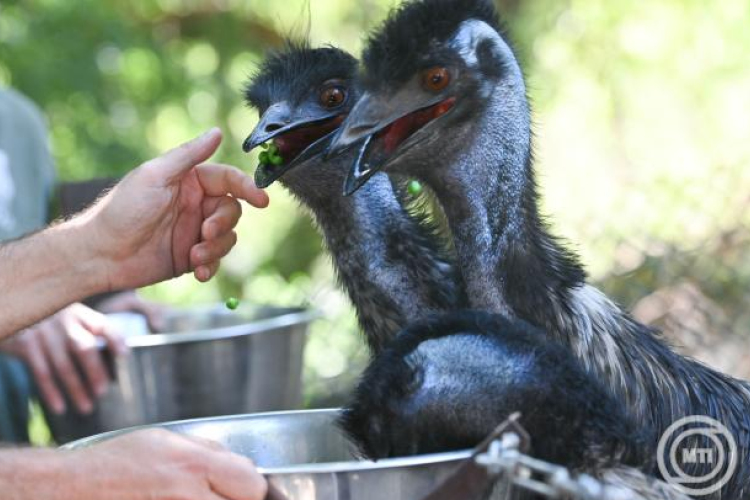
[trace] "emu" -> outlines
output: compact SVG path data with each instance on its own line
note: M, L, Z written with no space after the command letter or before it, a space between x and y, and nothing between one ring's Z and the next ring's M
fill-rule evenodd
M377 176L355 196L344 198L340 189L353 158L347 157L324 163L321 156L331 137L359 97L354 82L359 62L347 52L332 47L312 48L305 44L288 41L285 49L268 56L245 89L245 101L260 112L261 119L242 147L247 152L268 141L274 141L284 162L280 165L260 165L256 172L256 184L265 187L278 180L304 205L310 209L331 254L339 277L354 304L360 325L372 353L377 353L411 320L458 307L462 301L451 259L441 247L431 226L425 219L410 214L386 175Z
M243 147L247 150L274 139L285 161L281 166L260 165L255 176L260 187L279 180L304 204L310 208L327 241L345 287L349 290L375 357L356 392L352 405L345 411L341 423L368 456L375 457L472 447L512 412L523 411L523 421L535 437L535 455L581 470L602 470L615 464L635 464L644 461L642 433L626 416L621 406L600 383L584 372L570 353L556 346L546 345L544 335L525 323L483 313L457 313L421 321L390 339L412 316L429 315L425 310L456 310L460 295L449 267L430 239L430 232L404 210L385 174L377 176L352 198L344 198L340 191L353 157L326 163L320 158L334 131L360 95L354 80L356 61L346 53L334 48L314 49L305 45L289 44L285 50L267 59L246 90L246 100L263 114L260 122ZM383 415L376 429L364 415L381 415L385 412L406 413L416 411L408 426L393 427L395 420ZM447 422L429 412L455 407L455 420ZM426 376L432 377L430 385L414 384ZM630 470L639 485L648 481ZM380 301L364 300L374 292ZM407 251L392 251L404 244ZM388 324L377 320L381 317L389 318Z
M500 28L497 11L489 0L418 0L401 5L369 39L363 55L362 96L337 134L329 150L329 157L365 140L344 188L350 194L379 171L415 176L433 189L444 211L453 236L459 269L471 308L496 312L530 322L574 353L589 372L601 379L627 406L635 419L653 431L652 444L674 421L690 415L707 415L724 424L740 445L736 458L740 467L721 491L708 498L750 498L750 386L676 353L653 329L641 324L588 283L579 259L552 235L539 210L531 144L532 138L530 112L523 75L507 37ZM685 472L694 477L710 473L710 464L683 464ZM706 440L694 436L693 447L705 447Z
M485 312L460 311L432 317L408 326L369 365L340 419L340 424L366 456L375 458L394 457L471 448L480 442L501 422L515 412L521 412L521 423L531 436L531 453L534 457L564 466L574 472L592 474L623 497L635 500L687 500L685 496L664 483L644 474L653 466L653 451L647 442L649 435L605 385L584 369L568 349L549 340L543 332L523 321Z

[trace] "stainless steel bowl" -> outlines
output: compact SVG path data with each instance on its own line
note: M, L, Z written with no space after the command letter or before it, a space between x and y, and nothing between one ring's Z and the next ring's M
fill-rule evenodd
M88 416L77 415L73 410L61 416L45 413L54 438L59 443L118 429L172 420L273 410L299 409L302 400L301 385L302 359L308 325L314 314L301 309L248 308L230 312L222 306L174 313L167 319L166 333L130 337L126 340L133 351L129 357L115 361L113 368L115 380L107 394L99 401L93 414Z
M201 419L161 424L157 426L183 434L211 439L220 442L233 451L252 458L266 476L274 489L290 500L419 500L434 490L471 456L471 451L447 453L373 462L358 459L351 444L334 424L337 410L311 410ZM85 447L123 434L133 429L92 437L67 445L68 450ZM492 494L491 500L505 500L509 498L507 485L499 484Z

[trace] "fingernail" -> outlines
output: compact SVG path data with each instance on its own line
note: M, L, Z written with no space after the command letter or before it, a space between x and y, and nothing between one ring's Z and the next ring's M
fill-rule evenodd
M207 280L207 275L208 273L205 267L201 266L196 269L196 276L199 281L204 282Z
M198 141L203 141L212 136L216 134L216 133L221 130L217 127L212 127L212 128L202 134L198 139Z
M52 406L52 410L54 414L59 415L63 415L66 411L66 407L65 403L61 400L57 400L59 401L54 401L51 406Z
M95 389L96 397L100 398L105 395L108 391L109 385L107 382L100 382Z
M124 357L130 354L131 349L130 348L124 339L122 339L122 341L115 343L115 349L117 358L118 357Z
M157 332L161 332L165 330L166 330L166 324L164 320L162 319L155 319L157 320L153 320L152 325L153 329Z
M88 415L92 413L93 409L93 405L90 402L86 401L88 402L83 402L80 407L81 413L85 415Z
M211 278L211 272L208 267L204 266L199 267L200 277L199 279L203 282L208 282Z

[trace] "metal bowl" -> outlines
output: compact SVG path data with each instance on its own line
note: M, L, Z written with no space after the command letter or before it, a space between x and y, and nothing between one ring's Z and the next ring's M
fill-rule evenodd
M156 426L183 434L211 439L220 442L234 452L253 459L274 489L290 500L419 500L434 490L456 471L471 455L471 451L456 452L386 460L375 462L358 459L351 444L335 425L337 410L311 410L201 419L161 424ZM82 448L124 434L132 429L93 437L66 445L68 449ZM500 484L494 490L491 500L505 500L509 498L507 485Z
M115 361L113 365L114 382L105 396L99 400L93 414L86 416L78 415L72 410L61 416L45 412L54 439L59 443L118 429L172 420L274 410L299 409L302 400L301 385L302 359L308 325L314 315L302 309L245 308L232 312L221 306L173 313L167 319L166 333L127 337L132 352L130 356Z

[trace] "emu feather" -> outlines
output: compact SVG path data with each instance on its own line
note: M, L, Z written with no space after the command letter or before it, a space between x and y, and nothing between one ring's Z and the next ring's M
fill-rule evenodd
M362 158L378 157L380 170L416 177L434 190L442 206L452 232L462 278L471 308L497 312L528 321L571 350L588 369L624 401L634 418L650 430L652 447L671 423L688 415L707 415L722 422L739 442L739 470L722 490L707 498L750 499L750 393L748 383L722 374L675 352L653 329L641 324L589 285L576 255L564 247L551 233L538 208L538 195L533 165L531 117L523 74L507 39L498 28L497 14L489 0L417 0L403 4L372 34L364 54L363 98L353 109L330 149L331 156L369 136L375 138ZM411 134L390 154L384 155L377 134L390 125L390 117L408 115L440 99L457 98L452 110ZM420 84L423 72L427 67L444 67L453 79L435 95ZM362 170L355 163L348 185L362 185L377 169ZM710 464L694 464L689 471L697 476L710 472ZM379 103L383 110L373 109L370 103Z

